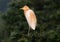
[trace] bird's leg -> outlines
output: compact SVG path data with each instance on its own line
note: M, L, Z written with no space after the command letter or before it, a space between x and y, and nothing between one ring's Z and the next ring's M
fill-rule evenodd
M28 37L29 35L30 29L30 25L28 31Z

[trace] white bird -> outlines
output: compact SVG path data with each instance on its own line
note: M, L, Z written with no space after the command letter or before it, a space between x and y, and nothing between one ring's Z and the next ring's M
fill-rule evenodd
M29 27L28 34L29 35L30 28L33 30L35 30L37 25L37 19L35 14L33 10L32 10L27 6L25 5L24 7L20 8L20 9L24 10L24 14L28 23Z

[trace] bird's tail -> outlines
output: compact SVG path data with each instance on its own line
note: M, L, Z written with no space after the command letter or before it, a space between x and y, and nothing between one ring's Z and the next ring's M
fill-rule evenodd
M36 28L36 26L35 25L31 25L31 29L35 30Z

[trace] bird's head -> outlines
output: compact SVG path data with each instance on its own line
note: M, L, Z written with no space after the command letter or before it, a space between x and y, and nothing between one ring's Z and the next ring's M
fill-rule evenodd
M27 5L23 6L25 7L19 8L25 11L29 10L30 9Z

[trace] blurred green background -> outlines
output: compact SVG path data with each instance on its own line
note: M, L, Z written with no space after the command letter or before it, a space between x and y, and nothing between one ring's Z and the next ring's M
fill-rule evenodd
M60 42L60 0L0 0L0 42ZM31 30L30 33L29 37L27 34L28 30L28 27L29 29L28 24L26 20L24 15L23 10L18 9L24 6L25 5L26 5L30 7L35 13L37 18L37 21L38 23L35 31Z

